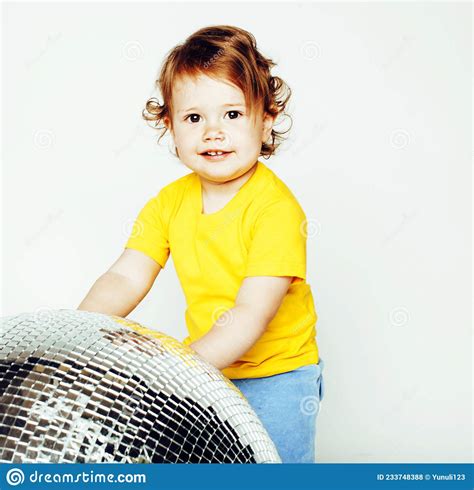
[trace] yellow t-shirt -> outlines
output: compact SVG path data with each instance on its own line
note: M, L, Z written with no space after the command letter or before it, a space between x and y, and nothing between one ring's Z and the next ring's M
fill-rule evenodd
M124 247L142 251L164 267L171 253L177 274L185 296L187 307L185 318L189 335L183 342L188 345L208 332L221 314L235 306L235 299L243 279L248 276L295 276L277 312L263 334L247 353L221 372L230 379L262 377L286 372L319 361L315 327L317 319L311 289L306 282L306 255L305 214L289 188L262 162L258 161L256 171L223 208L213 214L202 214L202 192L200 178L194 171L165 186L154 198L150 198L138 215L132 232Z

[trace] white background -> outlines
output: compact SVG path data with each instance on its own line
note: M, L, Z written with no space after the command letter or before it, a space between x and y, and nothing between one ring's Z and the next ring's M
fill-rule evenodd
M190 171L169 153L169 138L156 145L158 133L140 119L145 100L156 93L153 85L166 52L200 27L228 23L252 31L262 52L279 64L273 73L282 77L294 91L289 109L294 121L291 136L276 157L264 161L293 191L310 220L307 269L318 315L317 338L325 369L326 396L318 419L317 452L319 462L470 462L471 450L471 224L471 5L467 3L209 3L169 4L129 3L3 4L3 131L2 316L44 309L76 308L96 279L120 256L137 213L147 200L167 184ZM129 318L183 340L185 301L171 258L150 292Z

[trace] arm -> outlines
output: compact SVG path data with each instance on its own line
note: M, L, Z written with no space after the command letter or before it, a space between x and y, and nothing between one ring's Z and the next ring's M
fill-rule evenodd
M77 309L125 317L135 309L151 288L161 268L159 264L142 252L132 249L125 249L117 261L112 265L108 271L98 278Z
M275 315L291 283L292 277L256 276L258 277L246 277L243 281L236 299L235 306L219 317L209 332L195 342L191 343L190 347L212 364L219 369L223 369L238 359L249 350L264 332L268 324Z

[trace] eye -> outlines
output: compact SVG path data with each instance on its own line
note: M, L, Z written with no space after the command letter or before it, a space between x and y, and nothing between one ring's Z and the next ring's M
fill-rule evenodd
M242 113L238 111L234 111L236 110L232 111L228 111L227 114L235 114L242 115ZM230 119L236 119L239 117L230 117Z
M185 121L189 119L190 118L195 117L199 118L200 116L198 114L192 113L194 114L191 114L185 117ZM193 122L197 122L199 121L193 120L190 121Z

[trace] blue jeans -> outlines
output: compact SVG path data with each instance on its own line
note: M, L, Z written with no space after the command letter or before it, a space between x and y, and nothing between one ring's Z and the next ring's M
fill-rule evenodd
M239 390L243 393L261 421L275 445L283 463L315 463L316 420L320 407L320 403L324 396L324 382L322 372L325 364L320 357L318 364L312 364L287 372L267 377L236 379L231 380Z

